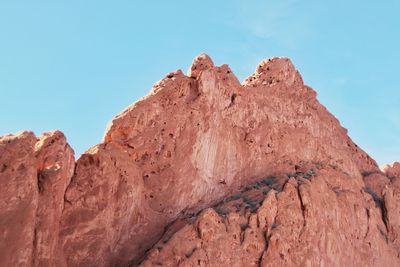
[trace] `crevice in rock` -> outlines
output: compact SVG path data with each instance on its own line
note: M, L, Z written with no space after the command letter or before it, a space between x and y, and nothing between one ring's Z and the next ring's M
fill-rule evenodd
M199 248L195 247L193 248L189 251L189 252L185 254L185 257L188 258L192 256L194 252Z
M258 259L258 266L261 267L262 265L262 260L265 253L268 249L269 241L269 237L267 235L267 231L265 230L263 230L263 235L265 243L264 248L261 254ZM275 217L274 220L275 222Z
M364 177L370 176L370 175L374 174L378 174L385 175L380 171L361 171L361 175Z
M389 224L390 224L388 216L388 210L387 212L386 202L384 201L382 201L381 212L382 220L385 226L387 234L389 234L390 229Z
M248 215L246 219L247 219L247 223L243 224L240 224L240 231L241 229L240 236L240 245L242 245L244 241L245 237L245 233L248 228L250 228L250 215Z
M274 215L273 220L271 225L266 226L266 230L264 232L263 230L263 235L265 242L265 247L262 253L259 258L258 265L259 267L263 266L262 264L262 260L265 253L268 251L269 247L270 239L272 235L272 231L276 228L276 218L279 212L277 203L276 205L277 209L275 214ZM281 192L277 192L275 196L276 199L277 197Z
M229 109L231 107L235 104L235 100L237 96L237 94L235 93L233 93L230 98L230 102L229 105L224 109Z
M75 161L74 164L74 169L72 174L71 177L68 177L68 182L65 187L65 189L63 193L63 197L64 203L62 209L61 214L63 214L65 207L65 203L70 204L68 205L72 206L72 202L68 200L66 194L69 188L73 181L76 176L77 165L77 161Z
M44 188L44 183L46 178L42 171L40 170L38 170L37 173L37 185L39 194L40 196L43 192Z
M365 210L366 211L367 219L367 228L366 232L364 236L364 239L366 239L368 235L370 228L370 211L367 207Z
M262 267L262 261L264 254L266 251L267 247L265 247L263 251L257 261L258 265L256 266Z
M367 186L363 189L366 193L370 194L374 202L376 207L380 210L381 216L381 218L386 228L386 231L389 232L388 224L387 211L386 209L384 200L375 193L372 189Z
M300 186L302 185L298 184L297 185L296 187L298 196L300 202L301 210L303 218L303 223L301 231L300 229L299 237L301 236L303 232L305 227L306 227L306 222L305 207L300 190Z

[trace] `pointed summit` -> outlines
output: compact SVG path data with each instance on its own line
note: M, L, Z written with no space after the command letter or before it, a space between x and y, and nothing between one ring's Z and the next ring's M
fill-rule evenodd
M383 170L383 171L388 177L392 178L396 177L400 177L400 162L394 162L394 163L386 165Z
M203 53L202 53L194 59L192 64L188 72L188 76L194 78L198 77L199 73L203 70L208 69L214 67L214 64L212 60L207 54Z
M302 78L289 58L283 57L273 57L275 58L267 59L263 60L257 67L255 72L245 80L244 84L248 86L252 86L254 87L259 85L270 86L277 83L283 83L288 86L291 86L294 82L298 82L302 83Z

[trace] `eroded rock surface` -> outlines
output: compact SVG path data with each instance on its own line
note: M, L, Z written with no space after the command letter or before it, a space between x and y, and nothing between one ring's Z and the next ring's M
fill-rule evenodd
M351 258L355 265L398 265L400 218L399 165L395 164L384 172L380 171L374 160L353 143L339 123L316 99L316 93L302 82L302 78L288 58L275 58L261 62L254 73L242 85L227 65L216 66L207 55L202 54L194 60L187 76L179 70L171 73L154 85L149 95L127 108L110 123L102 143L89 149L74 163L73 152L60 132L47 133L38 138L29 132L0 138L0 265L43 266L96 266L157 265L220 266L228 263L233 266L270 265L347 265Z
M0 239L0 266L55 266L58 261L58 248L60 219L64 206L64 193L73 173L75 164L73 151L67 143L63 134L58 131L43 134L37 139L32 132L23 132L16 135L8 135L0 138Z
M187 223L170 237L161 239L148 254L147 259L142 262L141 266L398 266L400 259L396 240L390 237L390 232L398 233L398 229L389 230L385 224L389 217L374 201L371 195L359 187L355 186L348 174L328 166L321 166L313 171L288 176L282 189L264 179L253 184L250 189L226 198L215 206L206 210L190 219ZM388 209L395 211L394 206Z

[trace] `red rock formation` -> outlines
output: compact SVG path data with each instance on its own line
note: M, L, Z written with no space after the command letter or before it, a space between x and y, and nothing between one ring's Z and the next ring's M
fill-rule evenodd
M57 258L60 220L64 205L64 194L74 169L74 152L67 143L63 134L58 131L44 134L37 139L32 132L23 132L14 136L8 135L0 138L0 194L1 198L0 205L0 266L56 266Z
M270 265L352 265L398 265L400 222L397 164L382 174L373 160L353 143L337 120L317 101L315 92L303 84L302 78L288 59L276 58L261 62L254 74L241 85L227 65L216 67L208 56L202 54L194 60L187 77L179 70L169 74L155 85L149 95L126 109L110 123L102 143L88 150L74 164L73 153L60 132L46 134L38 139L30 132L0 138L0 234L0 265L51 266L122 266L141 263L145 266L161 263L167 265L244 266L257 264ZM230 194L229 201L219 202ZM214 206L221 215L208 207Z
M241 192L236 198L228 197L216 206L205 210L200 215L193 218L171 237L161 239L148 254L141 266L157 266L161 264L168 266L366 266L397 266L400 261L398 253L400 252L394 241L389 238L386 223L387 218L380 206L375 203L372 197L361 188L354 185L351 176L328 166L324 166L316 171L296 174L286 181L281 192L271 188L271 184L261 182L253 184L250 191ZM258 197L262 191L267 197ZM394 206L388 210L397 211ZM393 233L398 233L398 229L394 229Z

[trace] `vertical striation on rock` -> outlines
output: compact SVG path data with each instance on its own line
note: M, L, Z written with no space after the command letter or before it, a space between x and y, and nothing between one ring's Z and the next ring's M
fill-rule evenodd
M59 234L61 217L64 207L64 197L66 189L69 184L74 172L75 162L74 153L71 147L67 144L66 139L62 133L58 131L48 133L44 133L39 139L35 145L35 155L37 162L37 186L39 199L36 214L35 232L34 253L34 266L55 266L57 265Z
M45 133L37 139L32 132L23 132L16 135L8 135L0 138L0 161L1 165L0 176L1 190L0 213L0 230L1 234L0 251L0 266L55 266L59 256L58 252L59 228L61 216L64 206L64 193L74 172L74 152L67 143L63 134L57 130L49 133Z
M0 138L0 194L1 198L0 203L0 266L30 266L33 260L33 245L35 237L35 224L36 210L38 206L37 166L34 151L34 145L37 139L32 132L22 132L15 135L7 135Z
M0 266L100 266L155 265L220 266L228 263L233 266L322 265L374 265L398 265L400 220L399 163L381 172L375 162L347 136L347 131L317 100L315 91L304 84L300 74L288 58L275 58L262 61L254 73L241 84L227 65L215 66L210 57L203 53L194 60L186 76L180 69L170 73L154 85L149 95L130 106L112 120L105 133L103 142L89 149L75 163L73 152L60 131L46 133L37 139L31 131L0 138Z

